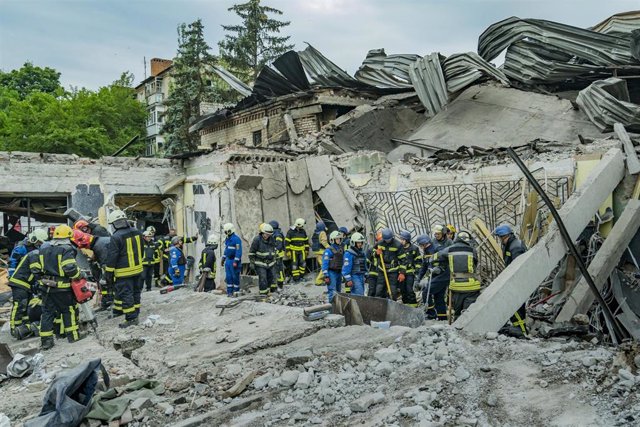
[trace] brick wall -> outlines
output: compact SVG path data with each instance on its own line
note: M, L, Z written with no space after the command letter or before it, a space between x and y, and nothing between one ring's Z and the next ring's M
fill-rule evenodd
M151 67L150 73L152 77L156 76L166 69L167 68L172 65L172 61L167 59L153 58L150 61L150 69Z
M310 133L318 131L318 122L317 115L313 115L304 117L294 119L294 125L297 133L299 137L301 137L310 134Z

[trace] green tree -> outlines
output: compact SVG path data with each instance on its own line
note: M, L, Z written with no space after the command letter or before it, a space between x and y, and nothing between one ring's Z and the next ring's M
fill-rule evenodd
M173 79L173 84L166 102L167 108L163 130L167 143L166 154L174 154L182 152L195 150L199 144L200 138L198 134L191 134L188 129L200 115L200 105L204 102L221 102L222 98L217 90L211 83L210 67L216 64L217 58L209 52L210 48L204 39L203 26L200 19L188 25L182 23L178 28L178 50L177 55L174 59L171 75Z
M60 83L60 73L53 69L48 67L43 68L35 66L31 63L27 62L19 69L8 72L7 73L0 71L0 86L16 91L21 99L26 98L31 92L40 92L53 94L62 90Z
M289 25L290 21L279 21L267 15L282 15L282 11L268 6L261 5L260 0L249 0L248 2L232 6L228 10L233 12L241 18L241 23L237 25L222 25L223 29L230 34L226 34L224 39L219 42L220 55L223 60L230 65L231 71L247 83L254 80L263 66L269 63L280 55L293 48L294 44L287 44L291 36L279 36L281 29Z

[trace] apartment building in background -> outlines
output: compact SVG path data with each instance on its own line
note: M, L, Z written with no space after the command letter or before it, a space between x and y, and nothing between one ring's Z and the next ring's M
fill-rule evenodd
M164 117L166 109L165 103L168 96L171 81L172 61L167 59L153 58L150 61L150 76L145 79L135 88L137 100L146 104L147 112L145 147L145 155L150 157L155 156L163 151L165 142L164 138L161 133L164 122Z

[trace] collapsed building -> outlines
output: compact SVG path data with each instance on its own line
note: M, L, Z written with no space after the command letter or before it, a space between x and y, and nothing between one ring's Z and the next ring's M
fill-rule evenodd
M587 30L542 20L510 18L490 26L479 38L478 51L452 55L387 54L381 49L371 50L353 78L310 45L301 52L287 52L262 71L251 88L220 67L213 71L245 97L237 105L205 115L190 127L202 137L198 152L170 159L121 158L83 159L73 156L3 152L0 163L5 178L0 195L0 211L60 223L69 207L104 222L108 209L126 209L141 227L176 228L179 234L204 236L196 244L187 246L188 254L197 257L209 235L223 240L222 223L233 222L245 245L249 245L260 223L275 219L286 228L298 217L305 218L308 235L319 218L332 227L362 228L370 241L380 227L411 231L413 236L429 232L435 224L449 224L471 231L477 241L484 289L478 301L453 325L465 332L494 333L525 300L533 333L542 337L569 335L615 344L640 337L640 296L637 291L640 253L640 164L635 147L640 129L640 13L631 12L614 16ZM589 269L590 275L614 314L622 333L618 335L592 294L542 200L506 152L512 147L552 200ZM505 270L498 244L487 232L502 223L513 224L530 250ZM457 343L456 332L437 331L433 337ZM504 65L496 67L490 62L506 50ZM200 422L225 418L219 412Z

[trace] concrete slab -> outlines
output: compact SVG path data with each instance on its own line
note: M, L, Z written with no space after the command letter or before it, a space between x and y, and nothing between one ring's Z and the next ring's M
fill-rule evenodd
M261 170L263 177L262 184L261 182L263 200L267 200L277 198L286 194L287 192L287 182L286 167L284 162L280 162L261 165Z
M637 231L640 227L640 200L629 200L622 214L588 267L589 272L599 290L600 290L615 267ZM594 300L594 296L585 279L581 278L574 288L556 319L556 322L562 322L569 321L575 314L587 312Z
M615 123L613 127L617 137L622 142L624 150L626 156L627 166L630 174L636 174L640 173L640 160L639 160L633 144L629 136L624 127L621 123Z
M325 155L326 156L311 157L306 159L306 161L311 187L313 191L317 191L326 186L333 177L332 168L329 157Z
M310 187L309 187L299 194L295 194L290 187L287 196L288 202L289 218L291 219L291 223L281 223L281 228L285 236L289 228L297 218L301 218L305 219L306 223L305 229L309 238L312 236L315 225L315 221L313 201L312 192Z
M305 159L295 161L286 163L287 179L290 187L292 191L296 194L301 194L309 185L309 178L307 170L307 165Z
M334 168L333 173L333 178L322 188L317 190L318 195L331 215L334 221L340 226L345 226L350 229L355 225L357 218L357 211L355 207L357 202L352 192L338 170Z
M237 189L246 190L256 188L261 183L263 179L263 175L239 175L236 180L234 187Z
M557 225L553 222L548 232L536 245L506 268L484 291L477 300L455 323L455 327L472 332L498 331L518 308L550 273L567 251L566 246L558 230ZM614 147L607 152L582 187L578 188L559 211L561 217L572 239L576 239L591 219L602 202L613 190L624 176L624 162L621 150Z

